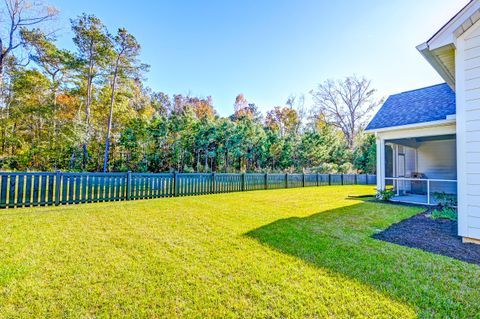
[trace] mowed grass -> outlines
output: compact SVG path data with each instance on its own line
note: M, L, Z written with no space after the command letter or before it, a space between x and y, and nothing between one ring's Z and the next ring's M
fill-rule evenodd
M320 318L403 318L426 317L474 318L480 315L480 267L433 254L372 239L371 235L394 223L420 212L420 208L394 206L346 198L351 194L367 194L373 192L372 186L342 186L252 192L128 202L91 204L67 207L7 210L0 213L0 317L89 317L279 318L309 317Z

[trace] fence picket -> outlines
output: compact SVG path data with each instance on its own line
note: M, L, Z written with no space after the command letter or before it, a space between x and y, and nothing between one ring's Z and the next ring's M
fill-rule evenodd
M45 206L46 204L47 183L46 179L46 175L42 175L40 178L40 188L39 192L40 198L40 206Z
M134 177L134 184L132 189L133 191L133 197L135 200L139 199L139 193L140 177Z
M87 200L87 176L81 176L81 194L80 203L85 203Z
M11 208L15 207L15 200L16 182L16 175L14 175L10 177L9 190L9 196L8 203L8 207Z
M29 207L30 205L31 198L32 180L32 176L29 174L27 174L25 178L26 178L25 185L25 207Z
M97 178L98 182L98 200L99 202L103 202L104 200L105 182L105 180L104 176L100 176Z
M98 177L94 176L92 176L92 191L93 195L92 196L92 200L93 202L97 202L98 200Z
M55 176L51 175L46 176L48 177L47 201L46 205L50 206L51 205L55 202L53 202L54 184L54 177Z
M24 175L19 175L18 178L18 185L16 203L16 207L22 207L24 202L23 196L24 192Z
M33 179L33 198L32 202L33 206L38 206L39 204L38 198L39 190L39 180L40 176L38 175L34 175Z
M73 200L74 194L74 181L75 177L73 176L69 176L68 189L68 201L67 199L68 204L73 204L74 202L74 198Z
M75 194L74 203L78 204L79 203L81 202L80 194L81 192L81 176L76 176L75 181Z
M144 176L142 178L142 195L141 199L146 199L147 197L147 189L148 185L147 182L147 178L148 177Z
M3 174L1 176L1 180L0 199L0 208L6 208L6 207L7 195L6 197L7 191L8 175L4 174Z
M92 196L93 188L93 177L91 176L87 176L86 189L86 201L87 203L91 203L93 199L93 194Z
M55 176L55 204L57 207L60 203L60 192L61 176L60 171L56 171Z

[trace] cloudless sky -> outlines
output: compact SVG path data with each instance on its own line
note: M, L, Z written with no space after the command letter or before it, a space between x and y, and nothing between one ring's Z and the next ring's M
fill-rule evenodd
M222 116L232 114L234 98L239 93L244 93L248 101L256 103L263 112L277 105L284 105L290 94L306 94L318 84L329 78L339 78L353 74L362 75L372 80L380 96L440 83L441 79L414 47L429 38L459 10L466 4L468 0L335 0L195 0L119 0L50 0L60 11L59 46L73 49L69 19L74 18L83 12L96 14L113 33L119 27L126 27L138 40L142 46L142 62L152 65L147 77L149 86L154 90L172 94L183 93L204 97L212 95L215 107Z

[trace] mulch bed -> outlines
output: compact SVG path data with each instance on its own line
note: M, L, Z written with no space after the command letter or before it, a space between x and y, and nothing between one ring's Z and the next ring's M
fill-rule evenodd
M441 219L433 220L427 216L428 211L405 220L393 225L384 231L372 236L373 238L404 246L421 249L425 251L450 257L466 262L480 265L480 245L462 243L461 237L457 236L457 222L445 219Z

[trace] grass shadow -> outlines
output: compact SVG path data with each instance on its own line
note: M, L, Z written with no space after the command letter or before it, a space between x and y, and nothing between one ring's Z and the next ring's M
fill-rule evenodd
M392 224L421 212L421 207L394 206L386 204L365 201L357 204L318 213L305 218L290 218L276 221L249 232L246 235L283 253L297 257L317 267L340 273L370 286L394 299L407 303L416 309L421 317L477 318L480 311L480 267L420 250L401 246L374 239L371 236L387 228Z

